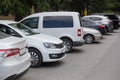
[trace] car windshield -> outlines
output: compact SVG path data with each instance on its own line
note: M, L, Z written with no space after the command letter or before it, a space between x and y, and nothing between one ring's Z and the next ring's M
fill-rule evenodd
M24 25L20 23L12 23L8 25L12 26L13 26L13 27L18 29L23 32L26 36L33 35L35 34L31 29Z

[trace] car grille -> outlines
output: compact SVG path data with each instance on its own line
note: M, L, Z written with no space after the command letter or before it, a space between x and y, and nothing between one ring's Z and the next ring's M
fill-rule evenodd
M60 53L62 54L49 54L50 59L58 59L63 57L64 55L65 57L65 53Z

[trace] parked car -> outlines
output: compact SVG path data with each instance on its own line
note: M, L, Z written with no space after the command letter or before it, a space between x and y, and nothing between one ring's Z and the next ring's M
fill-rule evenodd
M84 36L85 43L89 44L99 40L102 38L102 34L97 30L95 29L83 27L85 28L83 28Z
M84 44L83 33L82 27L80 21L81 23L80 18L80 14L77 12L41 12L43 13L38 13L30 15L21 20L20 22L26 25L30 28L36 33L44 33L52 35L57 37L63 40L63 41L67 48L67 52L70 52L71 51L73 47L80 46Z
M105 25L105 27L108 33L109 32L113 32L113 24L111 20L104 16L96 15L90 15L82 17L82 19L87 20L95 21L95 22Z
M99 23L93 21L81 19L83 20L80 22L82 22L82 26L85 27L91 28L101 31L99 32L103 35L107 33L106 30L105 26Z
M11 36L4 33L0 32L0 80L13 80L18 76L26 72L27 72L28 68L29 70L30 64L30 55L29 55L27 47L26 42L24 39Z
M111 21L112 19L113 24L113 28L116 29L118 29L120 26L119 24L120 20L118 16L116 14L112 13L95 13L98 15L102 15L108 17Z
M28 49L31 55L31 67L39 67L42 63L43 62L51 62L60 60L64 58L65 56L65 52L66 48L63 43L63 41L58 38L48 35L40 33L41 34L36 34L30 29L24 25L23 24L12 21L8 21L2 20L4 21L0 21L0 31L4 32L11 35L19 37L22 37L26 39L28 45Z
M118 14L119 21L118 25L119 23L119 28L120 26L120 16Z

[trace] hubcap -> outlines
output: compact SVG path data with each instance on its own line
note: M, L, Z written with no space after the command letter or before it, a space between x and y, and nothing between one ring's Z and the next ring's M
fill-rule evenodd
M64 44L66 47L66 52L70 50L71 46L70 46L69 42L64 42Z
M93 41L93 37L89 35L85 37L85 39L86 43L92 43Z
M39 55L38 57L37 53L33 52L30 52L31 58L31 65L36 65L37 64L39 60Z

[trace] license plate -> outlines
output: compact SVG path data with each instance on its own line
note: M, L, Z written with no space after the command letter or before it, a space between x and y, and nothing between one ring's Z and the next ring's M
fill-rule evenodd
M24 55L25 53L26 55L27 49L26 48L22 48L20 51L20 56Z

